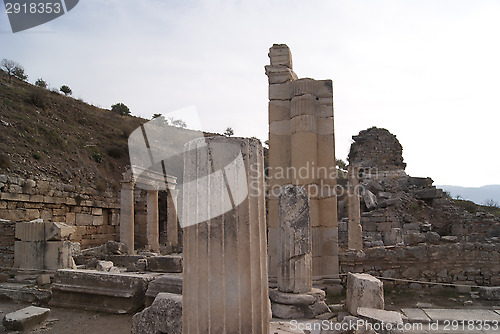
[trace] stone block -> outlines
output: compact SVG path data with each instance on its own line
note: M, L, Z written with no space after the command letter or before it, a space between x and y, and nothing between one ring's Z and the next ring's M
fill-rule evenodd
M182 273L182 256L178 255L169 255L167 256L157 256L149 257L147 263L147 267L148 271L156 272L169 273Z
M183 281L181 273L169 273L167 274L163 274L160 276L155 277L155 279L148 284L148 288L146 292L146 305L148 305L148 299L152 302L159 293L164 292L172 293L182 295L182 281Z
M384 309L384 303L383 284L379 279L367 274L358 274L348 273L347 282L347 293L346 298L348 311L353 315L357 315L358 309L360 307L366 307L378 309Z
M101 271L108 272L114 265L112 261L103 261L99 260L97 263L96 268L97 271Z
M382 328L384 329L379 332L382 334L390 334L403 333L403 321L401 313L393 311L386 311L382 309L373 308L365 307L358 307L357 312L358 316L362 319L364 319L371 323L383 324Z
M479 291L480 291L480 297L484 299L490 300L494 300L499 301L500 299L500 287L481 287Z
M59 222L52 222L47 225L47 229L45 231L45 239L51 241L56 241L69 240L71 235L76 231L73 227L63 223Z
M284 82L286 83L269 85L269 100L289 100L292 98L293 90L290 82Z
M40 241L30 242L19 241L15 241L14 246L14 268L27 269L44 269L44 242Z
M439 234L435 232L430 231L425 233L425 237L427 241L428 242L432 244L438 244L440 240L440 236Z
M75 218L76 225L92 225L94 216L90 214L82 213L77 213L76 216L76 220Z
M377 224L377 231L382 232L386 232L390 231L392 227L392 223L390 222L381 222Z
M10 313L6 314L3 320L3 324L6 329L21 331L24 331L30 329L44 321L48 316L51 309L32 306L30 306L23 309Z
M161 333L178 334L182 334L182 296L170 293L160 293L157 296L151 306L145 309L141 312L134 315L132 321L132 334L157 334Z
M62 307L85 309L118 314L133 313L145 305L145 293L147 288L148 282L154 279L155 275L151 274L121 273L110 273L87 270L80 270L62 269L57 271L52 288L52 297L50 305Z
M45 240L45 231L50 223L44 221L40 219L36 219L29 222L20 222L16 223L15 235L16 239L23 241L41 241Z
M375 194L374 194L370 191L365 189L365 190L363 193L363 198L365 205L369 210L374 209L377 205L377 198Z
M46 285L51 283L51 278L49 274L42 274L37 277L37 285L39 286Z

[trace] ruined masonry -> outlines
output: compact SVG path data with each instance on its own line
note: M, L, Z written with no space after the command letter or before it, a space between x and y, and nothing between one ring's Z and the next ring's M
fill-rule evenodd
M337 216L337 199L335 194L336 178L332 173L335 168L333 101L332 80L299 79L293 71L291 53L288 47L282 44L275 44L270 49L269 55L271 64L265 67L269 82L269 183L270 191L268 204L269 250L269 276L271 285L276 284L278 263L278 229L278 198L281 186L289 184L304 186L309 194L309 200L312 230L312 256L313 284L317 287L331 288L339 284L339 276Z
M325 301L325 291L312 288L312 269L311 265L312 253L312 247L310 217L310 209L308 201L308 195L303 187L288 185L283 187L279 199L279 236L280 246L278 250L279 259L278 280L278 290L270 289L270 295L273 317L285 319L297 319L312 318L325 313L330 313Z
M251 164L263 168L263 153L261 144L257 140L237 138L211 137L188 142L185 156L183 211L185 216L183 220L184 269L183 292L183 334L214 333L244 333L269 334L270 318L267 265L264 178L262 169L257 175L249 174ZM238 168L231 170L217 163L224 160L226 148L235 145L241 152ZM216 214L211 218L211 210L216 210L228 203L227 195L232 199L230 205L243 189L250 192L239 205L227 206L228 211L220 215ZM185 180L197 180L189 183Z

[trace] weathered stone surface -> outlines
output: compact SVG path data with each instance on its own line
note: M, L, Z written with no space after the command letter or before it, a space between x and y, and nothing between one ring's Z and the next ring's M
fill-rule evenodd
M272 313L273 317L283 319L310 319L314 318L319 315L329 312L328 307L325 302L321 301L322 302L317 302L311 305L290 305L275 303L271 304Z
M10 313L5 316L3 320L3 324L7 329L14 330L23 331L31 328L44 321L48 316L51 309L32 306L30 306L23 309Z
M67 268L75 268L75 264L72 255L72 243L68 241L34 241L32 242L16 241L14 246L15 250L14 267L24 269L47 269L49 270Z
M480 297L489 300L500 300L500 287L481 287L479 291L480 291Z
M310 219L310 211L307 194L305 188L289 185L282 188L279 198L279 208L278 219L280 226L279 234L281 247L278 252L279 263L278 278L278 289L283 292L298 293L305 293L310 291L312 287L311 274L312 276L312 243Z
M432 244L438 244L440 240L441 237L440 236L438 233L430 231L431 232L427 232L425 235L427 241Z
M432 321L433 322L442 322L447 320L450 321L456 320L457 321L482 321L484 324L485 320L489 322L494 321L500 322L500 314L495 313L493 310L483 310L477 309L473 310L467 309L432 309L424 308L423 310Z
M121 184L122 184L120 203L120 242L124 243L127 247L129 254L134 254L134 190L135 184L130 171L123 173L124 179Z
M39 286L46 285L51 283L51 278L49 274L42 274L37 277L37 285Z
M348 248L351 249L358 250L356 251L362 250L363 246L362 233L362 229L360 219L361 212L360 205L359 182L358 178L359 168L352 166L349 167L349 171L348 178L349 176L348 191L348 215L349 219L348 230ZM371 182L377 185L380 185L375 182Z
M96 266L96 270L101 271L107 272L114 266L113 262L109 261L98 261Z
M15 283L0 283L0 299L4 299L32 303L44 304L48 303L51 298L51 292L47 290L43 289L34 288L29 285L25 284Z
M377 199L375 195L370 191L365 189L364 193L363 194L363 199L366 206L369 210L377 207Z
M148 284L148 288L146 292L146 305L150 305L151 303L158 294L162 292L172 293L182 295L182 274L178 273L173 273L171 274L163 274L159 276L155 277L155 279Z
M183 263L184 267L183 274L183 332L191 334L202 333L241 333L268 334L270 321L267 266L264 177L262 147L258 140L221 137L208 137L191 141L186 145L183 198ZM238 205L233 205L227 199L230 195ZM225 175L217 176L216 171L222 174L221 169L225 170ZM256 167L260 168L257 173L249 172ZM227 211L217 210L225 207Z
M128 313L132 313L144 306L146 289L149 281L153 280L155 274L143 274L123 273L117 274L87 270L77 270L63 269L57 271L52 288L52 298L50 305L62 307L87 309L92 310L119 314Z
M447 242L454 243L458 242L458 237L456 236L442 236L441 239L442 241Z
M141 312L134 315L132 321L132 334L161 334L165 333L174 334L182 334L182 296L176 294L166 293L159 293L150 307L146 308Z
M152 272L175 273L182 273L182 255L169 255L167 256L158 256L148 257L147 262L147 270Z
M412 323L416 322L417 323L429 323L431 320L423 310L418 308L405 308L401 310L404 314L408 320L408 322Z
M106 251L108 254L112 254L119 255L126 254L128 251L127 246L124 244L120 242L112 241L107 241L105 245Z
M399 312L391 311L385 311L385 310L366 307L358 307L357 312L359 317L366 320L371 323L377 323L382 325L382 330L380 330L380 333L388 334L403 333L403 331L397 328L403 328L403 321L402 316Z
M318 301L323 301L325 298L325 291L318 289L312 289L310 292L306 293L297 294L293 293L285 293L280 291L276 289L269 289L269 296L272 302L291 305L310 305Z
M73 227L61 222L51 222L50 225L49 223L45 232L45 239L51 241L68 240L75 231Z
M353 315L357 315L357 311L359 307L367 307L380 309L384 309L384 303L383 284L379 279L367 274L357 274L349 273L347 279L347 290L346 299L348 311Z
M49 222L45 222L41 219L37 219L29 222L20 222L16 223L15 234L16 239L23 241L29 242L34 241L41 241L45 240L45 230L50 223Z

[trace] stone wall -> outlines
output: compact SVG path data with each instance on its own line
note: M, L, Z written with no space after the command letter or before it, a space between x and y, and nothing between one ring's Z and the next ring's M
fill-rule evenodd
M388 247L377 247L365 249L363 253L347 252L341 254L339 259L342 273L353 272L361 272L379 276L431 282L453 283L467 281L478 285L493 286L500 286L500 247L500 243L446 243L437 245L423 244L401 247L392 246Z
M82 248L100 245L109 240L119 240L119 197L114 193L110 191L99 192L91 188L65 184L43 177L36 177L32 179L25 179L20 177L5 175L0 175L0 220L0 230L1 234L0 241L0 266L11 267L13 263L14 243L15 239L14 232L16 222L22 222L40 218L46 221L63 222L74 227L76 231L73 235L71 241L81 243Z

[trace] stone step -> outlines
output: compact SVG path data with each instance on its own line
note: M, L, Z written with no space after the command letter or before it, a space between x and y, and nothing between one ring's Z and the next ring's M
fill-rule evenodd
M150 306L158 294L163 292L168 293L177 294L182 295L182 286L183 282L182 273L167 273L156 277L155 279L148 284L148 288L146 292L146 306Z

